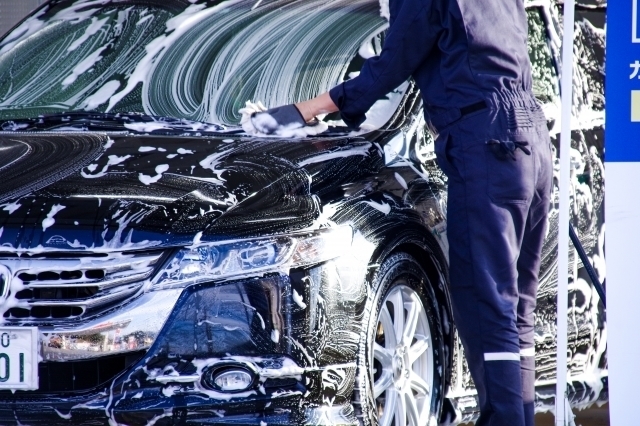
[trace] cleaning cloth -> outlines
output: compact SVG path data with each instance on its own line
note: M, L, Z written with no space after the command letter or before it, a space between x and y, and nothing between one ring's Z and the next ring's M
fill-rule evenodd
M296 106L292 104L270 109L268 109L259 101L255 103L247 101L245 107L239 110L241 114L241 124L245 132L251 135L258 136L266 135L295 138L299 138L316 135L323 132L329 128L327 124L321 121L316 121L312 123L306 123Z

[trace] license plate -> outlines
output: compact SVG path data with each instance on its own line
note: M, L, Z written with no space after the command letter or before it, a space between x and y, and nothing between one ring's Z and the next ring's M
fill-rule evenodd
M0 389L19 390L36 390L38 387L38 333L36 327L0 327Z

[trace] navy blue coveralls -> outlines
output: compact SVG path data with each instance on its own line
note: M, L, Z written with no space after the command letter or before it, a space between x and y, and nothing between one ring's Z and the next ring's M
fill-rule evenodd
M426 118L437 132L436 153L439 164L448 177L447 234L450 247L450 291L455 321L478 393L481 412L477 425L530 426L534 425L534 317L541 249L546 232L552 177L550 141L545 118L532 93L532 78L527 46L527 18L522 0L390 0L390 25L381 54L366 61L359 76L333 88L330 95L348 126L356 127L364 121L366 112L374 102L412 76L421 90Z

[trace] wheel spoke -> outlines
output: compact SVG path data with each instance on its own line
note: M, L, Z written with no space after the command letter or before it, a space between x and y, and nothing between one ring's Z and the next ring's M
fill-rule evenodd
M399 340L403 334L404 330L404 305L402 296L402 292L400 290L396 290L389 295L389 300L392 304L394 309L394 315L393 319L394 329L396 337L396 344L399 343Z
M406 404L405 395L398 393L397 400L395 410L395 426L406 426Z
M383 413L382 417L379 422L379 426L390 426L395 414L395 408L398 402L399 396L397 391L392 388L386 393L386 397L383 409Z
M411 345L413 340L417 324L422 310L422 306L415 293L411 293L410 297L404 302L404 306L408 312L401 339L403 344L407 345Z
M383 347L377 343L374 343L374 359L378 361L382 366L382 368L386 370L388 369L392 369L392 356L393 356L391 351Z
M421 395L428 396L430 392L430 388L428 383L424 379L414 372L411 374L410 381L410 387L414 390Z
M378 379L374 384L374 398L377 398L385 391L390 387L393 386L393 373L389 370L383 370L381 375Z
M414 335L416 342L411 345L409 349L409 353L410 363L413 364L429 347L429 341L427 337L418 334Z
M404 396L406 407L407 420L407 424L413 426L422 426L419 422L419 413L417 405L417 401L411 392L407 392Z
M391 317L391 315L385 303L381 309L379 317L379 321L382 325L384 333L385 339L385 347L390 348L394 347L397 343L396 333L394 327L394 322Z

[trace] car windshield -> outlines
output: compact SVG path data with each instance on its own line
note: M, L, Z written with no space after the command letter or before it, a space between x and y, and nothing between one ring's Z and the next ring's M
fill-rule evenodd
M7 34L0 43L0 119L17 119L75 111L89 111L113 113L137 113L236 126L240 119L238 111L247 100L261 101L268 107L296 102L315 96L356 75L365 58L379 53L387 23L380 13L378 0L229 0L225 1L181 0L78 0L59 0L50 3ZM370 127L381 127L396 109L407 86L405 84L373 106L368 119Z

